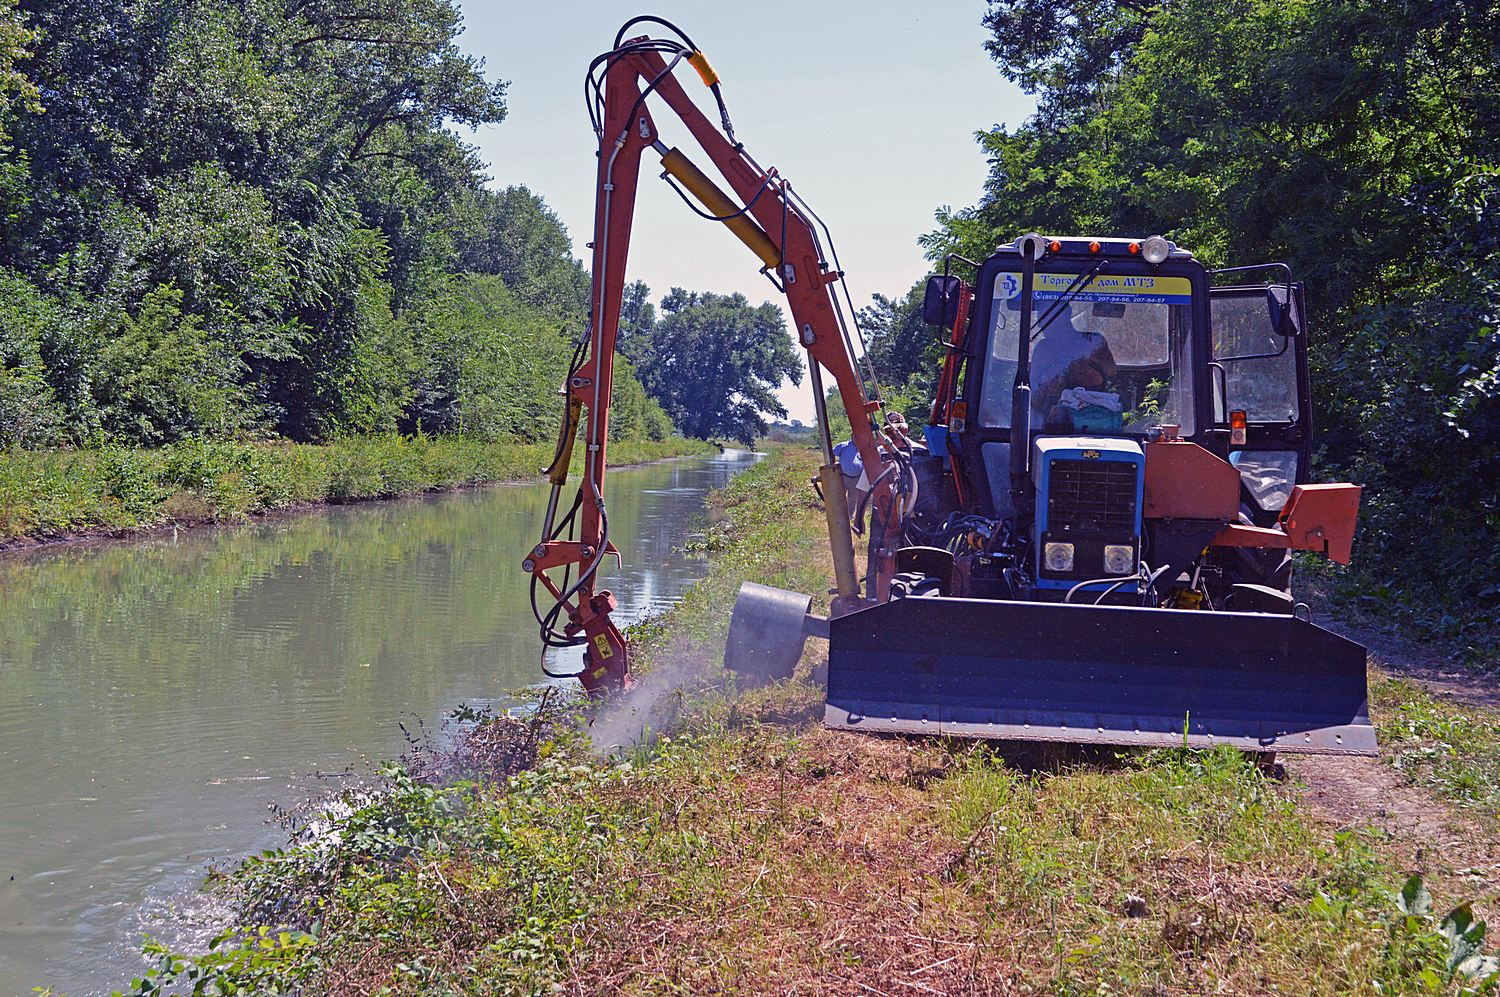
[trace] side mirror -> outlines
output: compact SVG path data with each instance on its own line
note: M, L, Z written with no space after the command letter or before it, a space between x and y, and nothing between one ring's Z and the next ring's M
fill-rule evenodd
M1295 301L1291 294L1291 288L1286 285L1272 285L1267 288L1267 299L1272 330L1281 337L1291 338L1301 334L1298 311Z
M957 318L960 296L963 292L963 282L956 276L933 275L928 278L923 301L922 312L924 322L950 329Z

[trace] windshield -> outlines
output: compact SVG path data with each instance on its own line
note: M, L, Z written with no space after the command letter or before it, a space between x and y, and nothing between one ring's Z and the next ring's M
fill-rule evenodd
M1164 423L1179 425L1184 436L1194 433L1189 328L1191 281L1185 277L1100 274L1080 281L1068 304L1058 305L1079 275L1070 273L1036 273L1031 348L1032 426L1042 432L1142 432ZM1019 273L1005 271L996 276L989 332L989 346L978 415L983 426L1008 429L1017 361L1017 342L1021 299Z

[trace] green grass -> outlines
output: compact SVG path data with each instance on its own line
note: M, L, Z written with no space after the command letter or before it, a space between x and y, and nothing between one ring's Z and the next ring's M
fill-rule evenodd
M768 690L685 701L678 730L620 759L598 759L558 704L543 714L538 765L502 782L431 788L397 772L384 796L354 804L333 844L301 845L254 859L228 878L248 927L203 958L157 952L160 968L132 993L171 981L311 994L858 992L863 984L881 992L1419 994L1461 994L1460 957L1476 936L1461 912L1442 922L1401 873L1385 863L1375 835L1336 831L1299 810L1293 790L1265 776L1236 751L1163 751L1100 763L1038 768L983 744L861 736L823 729L814 719L821 696L805 678ZM731 597L743 579L825 592L827 555L818 510L805 491L813 456L780 449L735 480L710 507L710 574L667 616L633 634L644 666L719 659Z
M1385 756L1413 782L1428 787L1461 806L1478 812L1490 821L1500 821L1500 710L1461 703L1434 695L1412 681L1381 676L1373 681L1370 696L1375 707L1374 720Z
M113 533L176 522L186 524L230 520L304 503L357 501L490 482L530 479L551 459L551 446L503 441L487 442L455 437L405 437L393 436L346 437L325 445L259 444L222 440L189 441L150 450L122 448L49 452L10 451L0 462L0 542L24 539L53 539L80 533ZM611 443L611 456L617 465L709 452L714 448L697 440L672 439L664 441L624 441Z

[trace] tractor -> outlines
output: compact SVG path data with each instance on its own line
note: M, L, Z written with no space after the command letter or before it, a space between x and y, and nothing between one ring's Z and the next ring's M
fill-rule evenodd
M758 165L735 135L716 75L701 51L675 25L647 16L629 21L589 70L586 86L599 147L590 322L564 383L565 404L542 538L522 564L553 603L536 615L547 646L584 646L583 687L600 695L629 685L629 646L610 617L616 599L594 583L611 547L604 487L610 387L636 190L643 156L659 156L662 176L703 216L726 227L759 258L761 271L787 300L795 336L807 353L822 463L817 480L836 569L828 616L814 614L812 596L746 583L733 610L724 665L755 682L790 676L810 635L828 640L826 725L856 731L1151 747L1228 745L1252 752L1374 754L1363 647L1317 625L1292 592L1293 550L1349 562L1360 496L1357 484L1311 482L1312 431L1304 289L1284 264L1211 269L1164 235L1081 236L1022 233L979 261L950 255L926 284L922 317L940 332L946 350L927 420L919 435L885 419L829 230L781 172ZM675 113L729 189L660 136L652 106ZM850 420L854 473L836 456L824 377ZM692 101L674 73L684 61L698 73L719 111L715 122ZM581 434L588 451L571 510L558 517L574 441ZM665 27L669 37L625 36L643 21Z

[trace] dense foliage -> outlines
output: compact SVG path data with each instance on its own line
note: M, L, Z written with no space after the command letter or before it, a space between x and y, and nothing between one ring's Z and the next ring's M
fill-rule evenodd
M797 351L787 333L781 309L770 302L752 307L743 294L722 295L709 292L688 292L676 287L662 300L660 319L649 301L649 288L639 281L627 288L622 314L620 349L634 362L647 391L660 402L674 423L687 435L703 439L725 436L750 445L769 430L765 415L781 418L788 414L774 393L784 379L801 384L802 368Z
M1435 3L1412 0L1332 0L1320 3L1196 0L1167 4L1114 0L990 0L987 46L1004 74L1038 96L1038 112L1023 125L981 134L991 170L980 202L968 210L944 213L926 244L935 259L952 249L976 258L1023 231L1166 233L1211 265L1285 260L1308 286L1321 476L1346 476L1367 486L1355 569L1372 597L1397 591L1454 609L1443 623L1456 633L1466 615L1480 633L1500 616L1500 218L1500 13L1493 0Z
M900 298L891 298L879 293L873 295L871 304L859 310L857 320L867 345L867 355L883 388L897 388L908 383L919 393L930 397L943 357L941 342L933 327L923 321L920 310L926 281L921 281Z
M586 311L588 280L557 217L527 188L488 189L477 155L451 129L503 120L505 84L486 81L482 62L458 50L459 6L446 0L0 0L0 445L36 447L109 441L153 445L196 436L278 434L302 441L339 433L422 430L537 439L549 435L558 415L555 392ZM662 437L671 425L626 369L615 424L623 433Z

